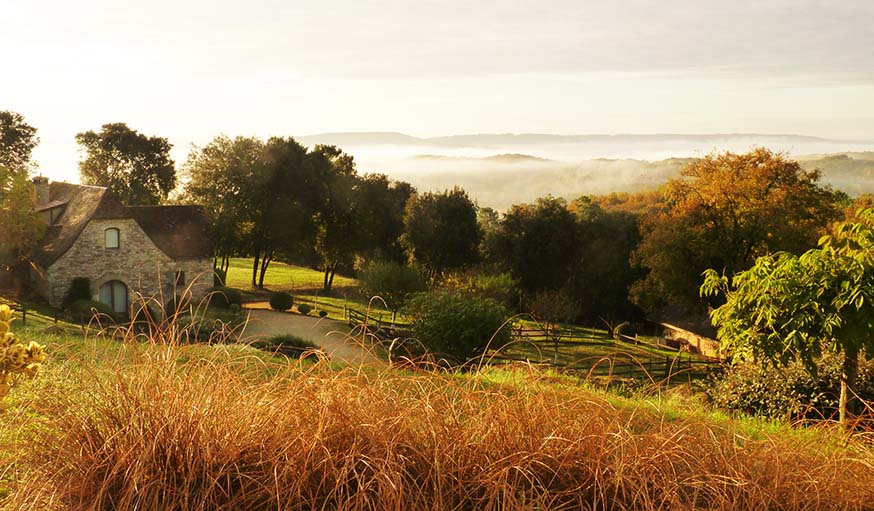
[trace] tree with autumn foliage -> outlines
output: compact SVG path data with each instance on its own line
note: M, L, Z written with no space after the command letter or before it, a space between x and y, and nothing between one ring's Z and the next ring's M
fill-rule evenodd
M705 269L714 268L728 275L750 268L757 257L773 252L784 251L798 254L814 246L829 224L840 217L836 193L818 183L819 171L806 171L782 154L759 148L743 154L729 152L709 154L682 169L679 177L669 181L664 189L665 207L642 222L642 242L632 257L633 262L647 271L646 277L632 286L631 295L635 302L651 312L670 304L683 306L688 310L703 309L699 294L699 277Z

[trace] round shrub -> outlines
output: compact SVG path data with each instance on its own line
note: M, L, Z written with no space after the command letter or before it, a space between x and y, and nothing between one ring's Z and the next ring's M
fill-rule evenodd
M403 309L404 314L412 319L413 333L416 339L433 352L450 356L462 362L481 353L487 345L498 348L508 343L510 335L510 327L506 323L511 314L507 308L492 299L468 295L462 295L443 291L436 293L421 293L414 296Z
M289 293L283 292L275 292L270 295L269 302L271 309L281 311L286 311L291 309L293 305L293 297Z
M751 415L785 419L816 419L837 417L840 391L841 357L828 353L818 363L816 375L812 375L799 363L794 363L784 368L776 368L770 365L740 364L731 368L722 374L712 377L705 390L711 401L721 408ZM874 401L874 361L860 358L859 371L855 391L862 400Z
M328 314L329 313L325 310L319 310L318 312L318 316L321 318L323 318L327 316Z
M62 304L62 308L66 309L74 302L85 300L89 302L92 298L90 279L83 277L76 277L71 281L71 285L66 294Z
M302 303L298 305L298 310L301 314L308 315L313 309L311 305L304 303Z
M112 315L113 311L109 305L99 301L87 299L85 300L78 300L73 302L68 306L67 311L71 319L76 322L83 323L89 322L94 314L108 315Z
M232 288L222 287L214 287L209 290L211 292L209 306L228 309L232 304L240 305L242 301L242 295L240 291Z

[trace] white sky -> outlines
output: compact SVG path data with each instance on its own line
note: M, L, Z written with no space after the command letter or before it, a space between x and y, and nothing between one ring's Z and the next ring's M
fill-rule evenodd
M874 140L874 2L867 0L824 1L804 0L614 0L486 1L404 0L302 2L285 0L154 0L142 2L111 0L0 0L0 108L19 112L38 129L42 142L36 154L42 172L54 179L77 179L75 133L99 128L106 122L125 122L138 131L170 138L180 164L192 143L204 144L217 133L297 136L328 131L398 131L419 136L488 132L595 133L701 133L724 132L787 133Z

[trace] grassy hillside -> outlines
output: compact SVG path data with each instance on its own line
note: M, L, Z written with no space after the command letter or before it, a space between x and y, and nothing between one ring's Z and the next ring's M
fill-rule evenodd
M710 410L692 396L660 393L626 400L529 366L469 373L360 368L335 369L323 363L281 361L239 345L173 346L180 332L168 327L137 343L131 331L62 335L48 339L50 359L41 377L12 390L11 408L0 416L0 480L4 509L342 509L346 510L541 509L756 509L864 509L874 500L874 452L859 441L829 428L796 429L784 424L727 418Z

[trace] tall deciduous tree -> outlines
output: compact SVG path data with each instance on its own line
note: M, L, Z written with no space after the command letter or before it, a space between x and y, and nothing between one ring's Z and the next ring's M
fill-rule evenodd
M604 320L612 323L639 318L643 313L629 301L628 288L643 275L640 269L631 266L630 257L639 244L639 214L626 209L628 202L641 199L626 194L622 199L615 197L580 197L573 202L570 208L577 218L579 233L578 257L568 291L580 302L580 313L592 321Z
M482 236L477 221L476 207L463 189L457 187L452 190L439 193L424 193L412 197L407 204L405 216L405 229L402 239L412 260L425 267L432 282L444 271L457 268L476 261L479 257L478 247Z
M237 137L233 139L220 134L202 148L194 147L182 169L187 182L182 199L186 202L202 205L210 222L210 228L216 254L215 267L226 273L229 267L230 256L247 254L246 242L252 229L257 206L254 194L254 185L260 181L254 174L262 169L261 160L265 148L263 142L255 138Z
M564 199L547 197L538 199L534 205L525 204L512 206L502 219L498 227L491 232L485 243L488 257L519 280L524 291L531 292L562 289L570 282L578 254L577 224Z
M33 185L25 172L14 171L0 164L0 265L5 269L19 261L41 237L44 231L44 227L33 207Z
M818 185L819 172L802 170L797 162L760 147L745 154L725 153L708 155L684 168L679 178L671 180L665 187L666 209L644 222L642 242L634 256L634 262L648 271L647 277L632 287L632 295L637 303L650 311L666 304L681 304L693 309L701 306L698 294L698 277L706 268L719 268L729 274L749 268L757 257L772 251L802 252L813 247L828 224L839 217L835 194L829 189Z
M361 220L356 211L359 207L357 192L358 178L353 157L335 146L327 145L316 145L312 151L312 155L323 170L323 180L324 190L323 201L318 207L316 216L317 230L315 249L320 258L323 271L323 290L330 291L337 271L341 266L351 268L356 253L360 251L365 242L360 228Z
M249 253L253 255L253 286L262 287L268 266L278 254L290 259L299 254L304 248L314 246L317 229L317 216L326 202L327 182L331 169L321 153L310 151L291 137L272 137L267 141L261 162L253 180L253 200L254 220L248 238Z
M22 115L8 110L0 112L0 166L4 166L8 170L25 172L31 164L32 150L39 144L39 139L36 135L37 129L26 123Z
M840 421L846 424L853 409L852 403L860 353L874 354L874 209L860 211L857 221L841 223L835 230L834 235L821 238L820 248L809 251L799 257L785 252L758 258L752 268L734 276L730 286L728 278L712 269L706 271L701 293L705 295L724 294L726 303L713 311L712 316L723 349L737 356L784 365L798 358L812 371L816 370L816 361L826 349L843 354L840 405Z
M389 180L384 174L366 174L356 182L355 198L356 202L356 215L359 233L363 242L358 255L368 261L387 260L402 263L407 260L400 240L404 230L404 213L406 204L410 197L415 194L415 189L407 182Z
M171 145L166 138L145 135L131 129L124 123L104 124L99 132L89 131L77 134L76 141L85 152L85 158L78 163L83 183L108 187L124 204L135 205L155 205L166 199L168 194L176 186L176 174L174 161L170 157Z

